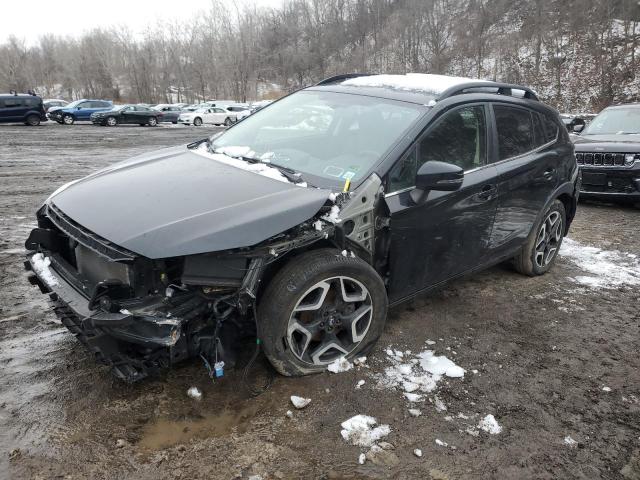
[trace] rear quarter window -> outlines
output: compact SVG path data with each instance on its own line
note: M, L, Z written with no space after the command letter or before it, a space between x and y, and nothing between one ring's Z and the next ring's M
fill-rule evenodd
M544 114L543 116L542 114L545 133L545 144L556 140L559 132L559 128L557 123L550 115Z

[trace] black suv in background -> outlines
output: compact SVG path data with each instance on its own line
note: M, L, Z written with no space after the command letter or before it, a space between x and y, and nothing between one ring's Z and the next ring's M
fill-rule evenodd
M616 200L640 204L640 104L628 104L609 107L602 111L574 140L577 163L582 169L582 181L581 198Z
M43 121L47 121L42 99L38 96L30 94L23 94L12 93L8 94L0 94L0 123L24 123L31 126L37 126Z
M133 382L191 356L232 365L237 336L255 333L274 367L285 376L320 372L339 357L353 358L365 352L382 334L388 307L452 280L509 259L526 276L542 275L551 268L576 211L579 173L569 136L558 115L526 87L435 75L402 75L346 75L334 77L280 99L221 133L191 144L141 155L58 188L37 211L38 223L26 242L30 281L51 295L63 324L120 378Z

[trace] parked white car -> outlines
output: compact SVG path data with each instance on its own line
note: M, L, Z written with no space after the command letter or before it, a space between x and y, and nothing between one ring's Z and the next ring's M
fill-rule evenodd
M236 115L237 116L237 120L241 120L246 117L252 113L248 106L243 104L233 104L222 107L226 110Z
M198 126L205 124L221 125L230 126L238 120L238 115L234 112L230 112L218 107L213 107L209 108L200 108L192 112L182 112L178 118L178 122L182 124Z

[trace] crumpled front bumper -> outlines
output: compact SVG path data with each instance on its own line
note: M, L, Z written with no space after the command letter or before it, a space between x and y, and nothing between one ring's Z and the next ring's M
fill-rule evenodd
M89 296L81 293L65 277L64 264L56 264L55 255L44 254L52 262L47 271L43 272L42 262L36 262L34 258L37 252L30 252L25 263L25 268L30 271L29 282L38 286L43 293L48 294L54 305L54 311L64 324L92 354L97 361L112 367L115 376L127 382L134 382L187 357L186 339L182 332L184 319L171 313L151 315L163 301L158 297L156 306L151 299L145 299L143 306L139 309L128 307L117 312L89 309Z

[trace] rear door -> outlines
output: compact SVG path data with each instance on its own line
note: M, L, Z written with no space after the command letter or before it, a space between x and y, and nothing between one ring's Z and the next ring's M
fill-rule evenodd
M529 234L542 210L559 184L560 173L559 169L560 155L556 147L559 134L559 126L545 114L524 107L495 103L493 107L495 130L495 143L497 147L493 159L499 174L498 184L499 198L494 227L491 240L492 248L499 254L506 254L520 247Z
M392 302L423 289L431 287L474 268L488 260L489 243L497 202L496 178L497 172L495 166L487 164L488 146L488 107L483 104L469 104L449 110L432 125L389 173L386 201L391 213L390 227L391 233L390 257L391 271L389 295ZM417 204L412 198L416 172L423 163L431 160L442 161L460 166L465 172L463 185L459 190L450 192L431 191Z

